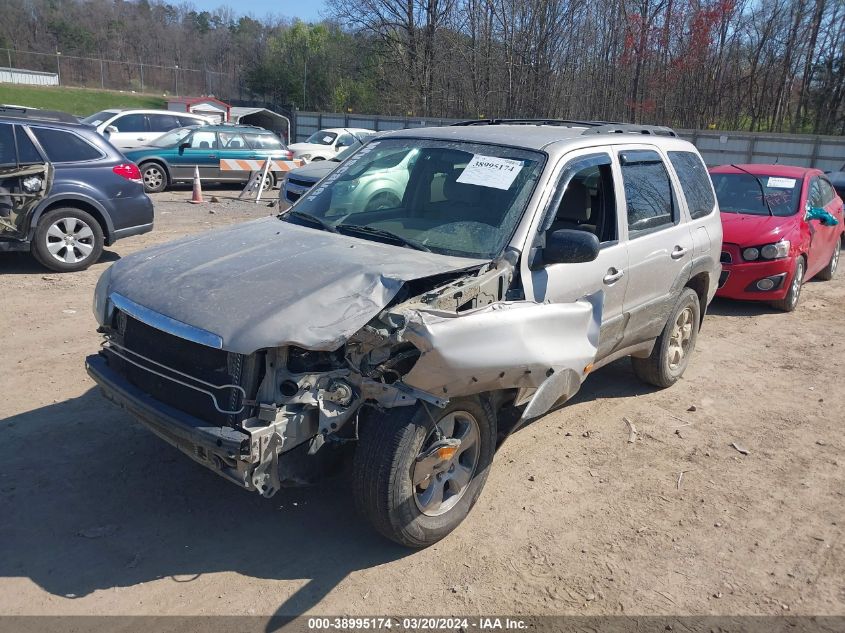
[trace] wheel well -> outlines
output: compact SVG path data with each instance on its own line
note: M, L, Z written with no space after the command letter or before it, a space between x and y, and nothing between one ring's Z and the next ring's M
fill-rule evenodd
M103 233L105 246L111 245L111 237L108 230L108 227L101 213L97 208L90 204L80 200L71 199L69 200L59 200L52 203L46 207L39 217L39 222L44 215L53 210L59 208L75 208L89 213L98 223Z
M709 287L709 278L707 273L703 272L694 276L687 282L686 287L690 288L697 294L699 301L699 329L701 327L706 310Z

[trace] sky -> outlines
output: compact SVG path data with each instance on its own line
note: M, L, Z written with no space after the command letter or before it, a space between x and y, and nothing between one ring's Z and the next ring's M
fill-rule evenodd
M237 3L226 2L219 0L188 0L199 10L212 10L222 6L228 6L237 14L249 14L257 18L262 18L270 14L279 15L290 18L299 18L305 21L315 21L321 18L320 12L325 10L325 0L247 0Z

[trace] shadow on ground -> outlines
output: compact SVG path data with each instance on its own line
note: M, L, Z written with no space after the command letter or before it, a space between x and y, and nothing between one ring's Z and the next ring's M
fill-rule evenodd
M377 536L364 522L350 519L354 514L347 485L337 480L312 489L285 490L268 500L231 485L150 434L92 389L78 398L24 413L0 422L0 458L4 464L0 477L0 533L4 534L0 568L1 577L27 577L52 594L74 599L102 589L131 586L165 577L188 584L204 573L231 571L254 578L308 580L279 606L275 616L297 616L314 606L351 572L413 554Z
M45 267L38 262L33 255L28 252L0 252L0 275L15 274L24 274L28 275L35 274L49 275L64 274L74 274L72 273L58 273ZM120 255L112 251L104 250L98 262L111 263L120 259Z
M350 573L414 554L378 536L369 526L355 516L348 483L336 478L313 488L283 490L271 499L264 499L223 480L158 439L92 389L75 399L50 405L0 421L0 508L0 528L5 552L0 557L0 577L27 577L51 594L71 599L114 587L127 587L163 578L188 584L203 574L229 571L254 578L308 581L281 603L267 629L272 629L315 606ZM616 362L598 372L588 380L574 402L606 397L625 397L650 391L633 376L627 361Z

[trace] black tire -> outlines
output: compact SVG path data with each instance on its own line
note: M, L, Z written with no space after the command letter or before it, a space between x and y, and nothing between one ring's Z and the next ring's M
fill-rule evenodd
M784 299L771 302L771 305L777 309L786 312L790 312L794 311L798 304L806 270L806 264L803 257L799 256L797 260L794 272L790 283L790 287L788 292Z
M103 249L104 239L102 229L96 219L81 209L69 207L50 210L39 219L31 248L36 259L47 268L59 272L73 272L85 269L99 260ZM73 241L65 241L62 235L73 236Z
M167 187L169 183L169 178L167 170L160 163L154 162L149 162L141 165L140 167L144 189L146 193L158 193L164 191Z
M429 404L395 408L382 412L373 411L362 419L353 465L353 494L357 511L384 536L407 547L420 548L430 546L446 536L464 520L480 495L494 455L496 442L496 421L494 411L484 399L475 397L453 399L444 410ZM423 513L418 505L417 488L412 481L413 470L421 450L434 439L435 420L439 422L454 413L471 417L477 422L478 438L477 460L468 483L453 505L436 517Z
M275 176L273 172L268 170L268 171L262 182L262 192L272 191L275 186L276 181Z
M645 382L661 388L668 388L681 378L689 362L689 358L694 350L700 325L701 311L698 295L691 288L684 288L677 301L649 357L645 358L632 357L632 367L637 377ZM682 313L686 313L686 318L691 319L688 338L677 339L674 335ZM673 355L678 348L676 343L680 344L683 354L678 362ZM682 334L687 332L684 326Z
M831 258L825 268L820 271L816 276L819 280L828 281L832 280L836 272L840 255L841 247L841 239L836 242Z

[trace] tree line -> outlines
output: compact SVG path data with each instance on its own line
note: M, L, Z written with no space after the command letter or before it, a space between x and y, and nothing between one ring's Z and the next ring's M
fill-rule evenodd
M224 7L210 12L154 0L4 0L0 47L13 50L85 55L152 64L200 68L233 78L217 87L219 97L265 100L301 109L361 112L427 117L544 117L656 123L679 127L845 134L845 0L465 0L329 0L325 20L311 24L279 17L246 17Z

